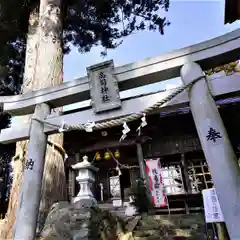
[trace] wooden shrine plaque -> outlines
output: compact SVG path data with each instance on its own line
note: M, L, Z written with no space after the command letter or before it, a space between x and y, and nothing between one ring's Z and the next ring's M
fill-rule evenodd
M88 68L87 69L89 79L90 89L90 93L92 102L92 106L95 113L98 113L118 108L122 107L121 106L121 102L119 92L118 83L116 78L113 73L114 67L112 59L111 61L107 61L96 65L94 65Z

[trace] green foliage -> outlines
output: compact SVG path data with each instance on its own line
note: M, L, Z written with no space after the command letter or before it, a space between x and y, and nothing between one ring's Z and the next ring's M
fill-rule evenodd
M107 49L114 49L122 43L123 38L135 32L147 29L151 31L157 30L163 35L164 29L170 23L163 17L159 16L160 9L168 10L169 6L169 0L143 0L139 1L133 0L63 0L63 17L63 48L65 53L70 52L70 46L73 45L82 53L87 52L94 46L101 45L104 49L102 53L105 56ZM24 64L26 36L28 29L28 21L30 12L34 10L39 4L39 0L1 0L0 5L0 64L8 67L11 79L18 84L21 82Z
M72 0L65 3L64 29L64 40L65 46L70 42L78 48L82 52L86 52L90 50L93 45L102 45L104 48L109 49L117 47L121 42L122 38L127 36L137 31L146 30L144 29L153 30L158 29L163 35L164 31L164 27L169 24L165 18L161 18L158 14L160 8L162 7L168 10L169 4L168 0L161 1L157 0L153 0L151 5L143 4L133 5L132 1L122 0Z

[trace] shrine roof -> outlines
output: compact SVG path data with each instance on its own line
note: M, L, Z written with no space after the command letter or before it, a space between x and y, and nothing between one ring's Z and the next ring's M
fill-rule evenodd
M185 114L190 112L190 107L184 107L176 109L170 111L162 112L161 111L160 116L163 116L161 117L167 116L171 114L176 114L180 115L181 114ZM231 97L233 98L220 99L216 101L216 104L219 105L227 105L240 102L240 97Z

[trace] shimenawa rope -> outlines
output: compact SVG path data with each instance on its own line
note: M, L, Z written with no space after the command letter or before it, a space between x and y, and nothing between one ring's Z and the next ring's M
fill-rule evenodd
M201 79L207 77L203 75L203 76L198 77L191 82L185 85L180 87L174 92L169 95L163 99L155 103L155 104L148 108L140 112L116 119L109 120L105 122L101 122L97 123L93 126L93 130L98 130L119 126L129 122L137 120L143 116L143 114L146 114L153 111L157 109L174 98L176 96L193 85L195 83ZM53 128L62 129L62 131L79 130L86 130L87 126L87 124L70 125L65 123L61 124L63 125L55 124L51 123L46 120L42 120L32 116L32 120L36 120L53 127Z

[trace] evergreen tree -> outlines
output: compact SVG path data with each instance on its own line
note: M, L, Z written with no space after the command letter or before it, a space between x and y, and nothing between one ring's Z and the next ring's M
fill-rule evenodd
M4 216L6 211L8 199L9 199L10 190L12 179L12 170L11 161L14 154L14 152L15 144L10 144L6 145L0 144L0 216ZM12 85L12 82L10 82L8 77L7 72L2 70L0 78L0 96L4 96L13 95L17 92L17 87ZM0 131L5 128L9 127L11 123L11 117L9 114L5 113L0 108Z
M61 20L63 25L62 40L64 53L70 53L70 44L78 48L80 53L89 52L93 46L101 46L105 49L101 52L104 56L107 52L107 49L114 49L122 43L124 37L138 31L148 30L153 31L157 30L164 35L164 27L170 24L165 17L161 17L159 13L161 9L169 10L169 0L102 0L61 0ZM29 18L31 14L38 11L40 1L36 0L2 0L0 4L1 13L0 16L0 64L9 68L9 72L18 87L22 82L27 38L29 31Z
M7 66L9 76L16 84L23 82L24 87L23 92L44 88L62 83L63 79L63 54L69 53L71 44L78 48L81 53L88 52L94 46L99 45L103 47L102 55L106 54L107 49L113 49L120 45L124 38L135 32L147 29L151 31L158 30L162 35L164 32L164 27L170 23L165 19L158 15L161 8L168 10L169 4L169 0L144 0L140 1L120 0L41 0L40 2L35 0L3 0L0 4L1 13L0 16L0 35L4 36L0 41L0 62ZM49 209L54 202L66 199L66 188L63 157L60 153L48 147L46 155L39 220L39 231L41 229ZM11 191L8 211L4 225L0 236L4 239L12 239L12 235L19 194L19 189L22 179L23 168L27 149L26 150L27 142L17 143L17 148L16 153L23 157L16 162L14 166L14 172L13 185ZM63 134L57 134L49 137L50 141L62 145L63 143ZM22 69L25 61L24 75ZM55 111L61 111L60 108Z

